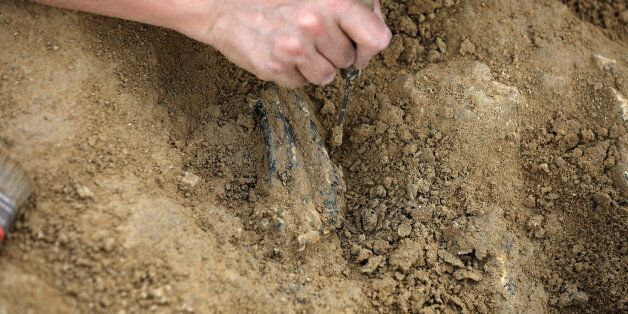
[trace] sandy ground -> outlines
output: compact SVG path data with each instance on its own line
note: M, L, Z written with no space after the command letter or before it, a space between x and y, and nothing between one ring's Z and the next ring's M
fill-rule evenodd
M37 190L0 251L0 313L100 312L422 312L628 312L628 74L627 9L624 1L411 0L402 2L383 1L387 19L395 35L391 46L359 76L348 110L342 146L326 148L343 178L341 226L298 248L294 239L302 230L302 208L286 202L292 191L267 184L263 138L252 112L255 98L273 92L273 86L256 80L207 47L173 33L145 25L48 8L22 1L0 2L0 150L18 159L35 181ZM330 138L342 91L341 80L329 86L301 91L314 110L323 138ZM316 184L317 177L308 171L300 191L307 194Z

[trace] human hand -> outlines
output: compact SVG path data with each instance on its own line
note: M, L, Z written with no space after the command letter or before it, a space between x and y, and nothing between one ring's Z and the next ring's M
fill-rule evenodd
M374 11L357 0L221 0L208 2L210 7L200 9L207 13L194 15L204 21L186 22L184 27L172 27L195 39L213 46L238 65L254 74L260 79L273 81L285 87L294 88L310 83L321 85L329 84L335 77L337 69L348 67L352 65L359 69L365 68L372 57L388 46L392 35L382 17L378 0L374 1Z

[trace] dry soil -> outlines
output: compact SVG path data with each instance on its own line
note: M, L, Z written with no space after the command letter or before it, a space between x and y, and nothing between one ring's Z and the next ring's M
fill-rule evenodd
M0 312L180 312L184 313L229 312L628 312L628 72L627 9L625 0L554 0L426 0L384 1L383 8L394 35L391 46L358 77L348 109L341 146L327 145L332 163L342 170L345 185L343 226L296 250L290 228L298 209L269 199L261 134L252 114L252 101L273 87L240 70L210 48L169 31L135 23L50 8L23 1L9 0L0 2L0 150L18 159L35 181L36 191L0 250ZM303 93L314 106L323 138L330 138L343 88L341 79L328 86L304 88Z

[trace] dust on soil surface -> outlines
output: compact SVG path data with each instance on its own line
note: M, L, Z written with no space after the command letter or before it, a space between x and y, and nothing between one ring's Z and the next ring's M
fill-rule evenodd
M239 70L210 48L168 31L118 20L53 9L21 1L0 2L0 149L19 160L36 182L36 193L22 212L0 255L0 309L9 312L133 312L150 310L160 312L390 312L620 312L628 310L628 134L627 10L623 1L412 0L382 3L394 36L391 46L358 77L348 109L342 146L328 147L331 161L342 170L346 185L343 226L301 249L293 248L290 222L300 215L295 208L270 201L263 173L267 172L260 131L252 113L252 100L272 87ZM305 88L306 98L315 105L323 136L330 138L342 92L341 80L329 86Z

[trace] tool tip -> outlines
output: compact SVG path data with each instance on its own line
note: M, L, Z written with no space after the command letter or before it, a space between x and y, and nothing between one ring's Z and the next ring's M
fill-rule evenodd
M341 75L344 79L352 81L353 80L359 75L360 71L361 70L359 70L352 66L352 67L344 69L341 69Z

